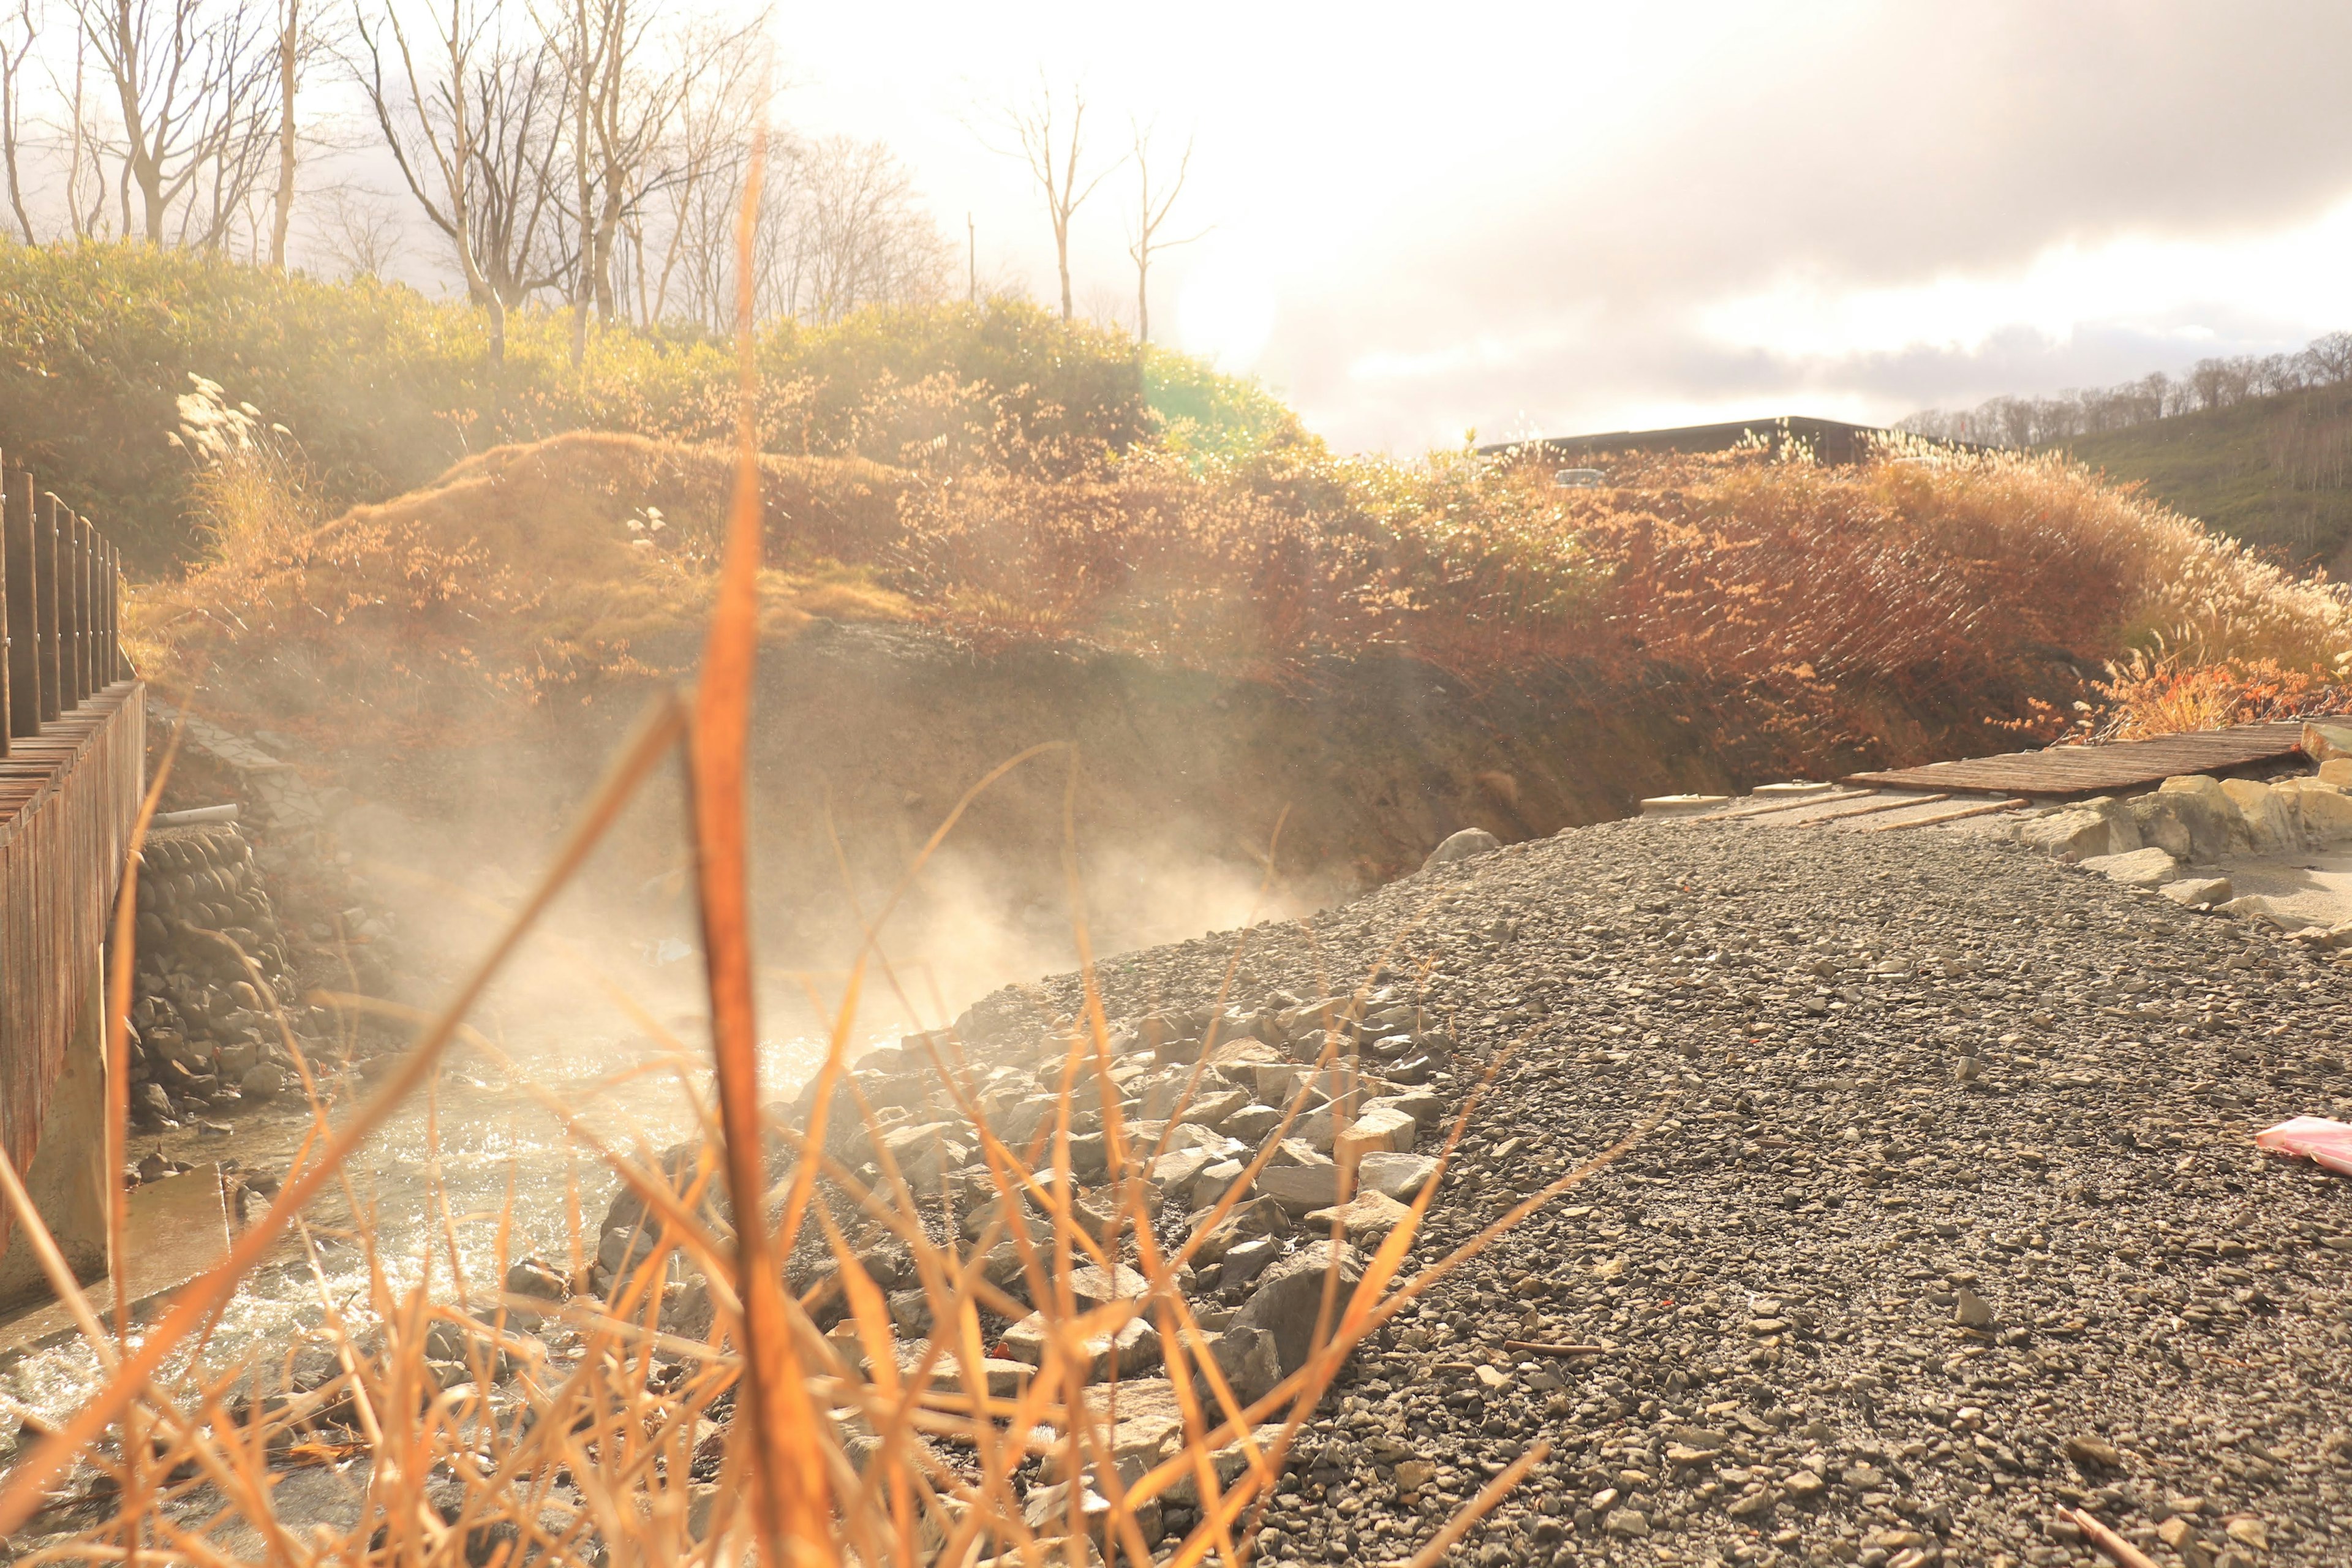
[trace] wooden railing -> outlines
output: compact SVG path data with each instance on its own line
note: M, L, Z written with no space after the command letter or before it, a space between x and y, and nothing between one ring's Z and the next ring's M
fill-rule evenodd
M0 463L0 1140L79 1270L89 1246L87 1158L92 1146L90 1086L99 1083L99 989L109 920L144 785L144 690L121 652L121 574L116 548L53 495L37 494L32 475ZM0 1254L0 1282L18 1272L21 1260ZM14 1229L0 1215L0 1243Z
M5 484L5 549L0 549L0 642L5 646L5 679L0 679L0 758L8 755L13 740L30 736L123 676L120 642L121 576L119 552L93 526L52 494L37 495L33 474L0 467L0 484Z

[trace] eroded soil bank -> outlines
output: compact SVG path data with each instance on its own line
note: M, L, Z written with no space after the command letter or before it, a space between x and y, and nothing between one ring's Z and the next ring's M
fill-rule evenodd
M2014 745L1981 720L1903 692L1828 696L1795 679L1786 689L1717 689L1661 665L1629 679L1570 668L1476 690L1409 657L1333 664L1294 689L1168 668L1086 649L1028 648L983 657L923 634L822 623L763 653L753 766L761 943L778 964L837 969L854 949L856 921L884 906L924 842L992 769L1044 747L979 795L891 917L896 949L936 963L940 1017L994 984L1076 963L1065 847L1075 843L1095 951L1118 951L1313 910L1411 871L1449 833L1476 826L1513 842L1625 815L1643 795L1726 788ZM309 759L352 793L335 830L364 857L423 860L460 881L528 877L640 709L647 689L614 682L582 702L520 714L511 728L469 749L352 748ZM608 923L644 940L690 939L680 797L673 775L648 788L590 875Z

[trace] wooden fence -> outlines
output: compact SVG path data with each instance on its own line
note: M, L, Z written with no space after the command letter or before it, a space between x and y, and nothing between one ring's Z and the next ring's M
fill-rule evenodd
M56 1082L79 1026L84 1029L110 916L144 784L144 691L120 650L121 574L117 552L92 526L51 495L37 495L32 475L0 464L0 1137L20 1173L30 1167ZM0 1246L8 1233L4 1205L0 1205Z

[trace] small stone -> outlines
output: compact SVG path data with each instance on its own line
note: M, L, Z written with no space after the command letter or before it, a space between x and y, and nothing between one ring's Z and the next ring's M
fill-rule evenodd
M200 1131L205 1134L214 1136L226 1136L233 1134L235 1130L231 1125L208 1120L199 1120L197 1125Z
M2225 1532L2231 1541L2258 1552L2267 1552L2270 1548L2266 1527L2263 1519L2251 1515L2239 1515L2227 1521L2224 1527Z
M1436 1467L1431 1460L1409 1459L1398 1463L1394 1471L1395 1485L1400 1498L1409 1498L1430 1485L1434 1479Z
M551 1268L536 1259L526 1258L511 1265L506 1274L504 1283L508 1292L554 1301L561 1301L571 1292L564 1278Z
M2154 889L2179 879L2179 862L2166 849L2153 846L2126 853L2089 858L2081 862L2082 868L2105 877L2126 886Z
M2067 1437L2063 1445L2064 1453L2077 1465L2086 1469L2119 1471L2126 1468L2122 1454L2107 1442L2089 1435L2077 1435Z
M1649 1521L1641 1511L1628 1508L1610 1510L1604 1517L1603 1529L1610 1535L1626 1539L1644 1537L1650 1533Z
M1326 1229L1337 1222L1348 1242L1370 1247L1385 1238L1411 1212L1408 1206L1377 1191L1360 1191L1347 1204L1307 1213L1306 1224Z
M1819 1498L1826 1489L1827 1483L1822 1476L1809 1469L1800 1468L1792 1472L1782 1484L1784 1492L1792 1501L1804 1502Z
M1953 1320L1960 1327L1979 1329L1989 1327L1995 1321L1995 1315L1990 1305L1970 1289L1963 1288L1958 1291Z
M263 1062L255 1066L243 1076L238 1084L241 1100L254 1103L266 1103L275 1100L286 1090L287 1079L284 1070L274 1063Z
M2185 906L2219 906L2228 902L2235 896L2231 881L2226 878L2191 878L2163 884L2158 889L2161 896Z

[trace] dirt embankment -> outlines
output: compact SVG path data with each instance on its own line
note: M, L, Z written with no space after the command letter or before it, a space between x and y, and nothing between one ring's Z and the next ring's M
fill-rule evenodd
M846 959L859 911L874 914L960 797L1003 763L1045 747L981 794L891 917L899 951L923 956L950 1005L1009 977L1043 973L1075 959L1064 847L1076 834L1089 932L1097 951L1115 951L1314 909L1412 870L1450 832L1480 826L1512 842L1625 815L1642 795L1739 785L1997 745L1979 721L1890 700L1837 735L1789 720L1772 693L1715 689L1659 667L1631 686L1566 668L1478 689L1406 658L1327 664L1300 689L1152 666L1129 656L1046 647L981 657L921 632L820 622L763 656L753 764L761 941L777 963L824 969ZM406 825L433 827L440 861L471 881L488 867L528 877L648 695L644 687L609 682L587 704L536 713L501 743L467 750L349 749L331 760L355 794L396 811L361 853L415 855L397 838ZM593 873L613 925L644 942L691 935L682 807L675 775L664 775L632 812ZM344 837L363 841L370 814L360 811Z

